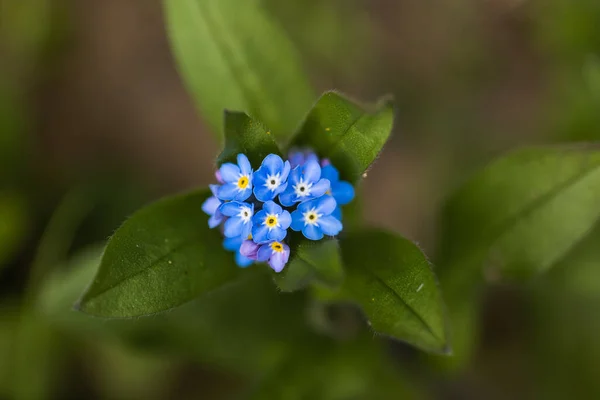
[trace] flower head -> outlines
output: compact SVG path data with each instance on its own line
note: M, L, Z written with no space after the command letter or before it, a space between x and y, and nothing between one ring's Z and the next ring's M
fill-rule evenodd
M336 202L332 196L322 196L322 197L308 201L299 204L296 210L291 213L292 221L291 228L296 231L301 231L306 238L313 240L318 240L322 239L324 235L333 236L337 235L343 228L342 223L332 215L337 206Z
M336 210L332 214L341 220L341 208L339 207L349 203L354 199L355 193L354 187L350 183L339 179L339 172L332 164L328 164L322 168L322 177L330 181L330 189L325 194L332 196L336 200L337 206Z
M267 261L270 267L276 272L281 272L289 259L290 251L289 246L279 241L274 241L264 244L258 249L257 256L257 260L263 262Z
M219 187L218 185L209 185L211 191L213 196L209 198L203 203L202 208L203 211L210 216L208 223L210 228L214 228L220 224L224 218L222 214L218 209L223 202L216 197L217 191Z
M263 202L272 200L278 195L286 189L288 176L291 168L288 160L284 162L280 157L274 154L269 154L263 161L259 169L255 172L253 177L254 193L256 199Z
M222 200L226 200L245 201L252 193L252 178L253 172L248 158L243 154L237 154L237 165L232 163L224 163L219 170L220 177L225 182L219 189L217 193L217 197Z
M238 266L243 268L247 267L252 264L254 260L245 256L241 252L241 248L243 241L243 237L241 236L231 238L227 238L223 241L223 245L226 250L230 251L235 252L235 261Z
M289 207L298 202L302 202L322 196L330 187L330 182L326 179L321 179L321 168L317 160L309 159L303 166L298 166L291 172L287 188L278 198L283 206Z
M251 234L252 224L252 219L254 212L254 205L252 204L242 202L232 201L221 205L217 210L228 218L224 225L224 235L229 238L240 236L244 238Z
M257 243L265 243L274 240L280 241L284 239L291 222L291 217L290 213L272 201L267 201L264 205L262 210L256 213L252 220L253 225L252 232L253 240Z

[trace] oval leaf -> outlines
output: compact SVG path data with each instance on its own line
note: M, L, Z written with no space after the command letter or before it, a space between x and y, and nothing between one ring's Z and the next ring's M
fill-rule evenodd
M202 203L210 194L204 190L166 198L144 208L136 213L120 227L109 241L103 256L98 274L80 301L79 309L87 313L104 317L130 317L157 313L185 303L202 294L220 287L235 277L239 270L234 264L232 255L221 248L222 238L217 230L208 230L207 217L201 210Z
M286 137L293 131L315 98L307 77L300 67L300 58L285 32L265 15L260 3L255 1L219 0L165 0L167 28L174 54L187 87L202 114L216 132L222 133L221 116L225 108L243 110L263 121L278 137Z
M258 168L265 157L269 154L276 154L281 156L279 149L270 131L267 130L261 122L254 120L242 112L237 112L225 111L225 148L219 156L217 162L219 165L226 162L231 162L236 163L236 158L239 153L244 153L248 158L254 168Z
M339 169L343 179L353 182L358 180L376 158L390 135L393 124L393 111L392 100L388 98L381 99L377 105L370 111L353 102L336 92L327 92L322 96L309 113L300 130L291 143L291 147L311 148L321 157L330 159L335 166Z
M301 239L297 244L289 243L292 249L290 262L281 273L275 274L274 279L281 291L288 292L299 290L307 287L310 283L315 282L334 288L338 287L342 282L344 278L344 274L337 240L333 239L329 240L313 241L306 239Z
M346 278L339 293L329 293L329 300L344 300L359 303L375 332L404 341L425 350L440 353L449 353L449 348L443 301L434 275L429 262L416 245L406 239L387 232L375 230L367 230L362 232L352 233L340 241L343 261L346 269Z
M446 211L446 230L443 254L445 260L453 260L448 263L464 270L466 264L478 270L485 263L488 277L498 276L527 277L546 270L567 254L572 247L586 236L600 216L600 148L596 146L564 147L525 149L517 151L494 162L478 174L449 201ZM453 271L443 271L451 276ZM470 262L455 262L466 259Z

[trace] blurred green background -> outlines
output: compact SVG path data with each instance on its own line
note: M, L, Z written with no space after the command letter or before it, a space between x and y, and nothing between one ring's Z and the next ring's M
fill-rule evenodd
M592 235L547 274L523 285L499 283L491 275L469 301L478 318L450 316L467 333L468 349L456 343L454 358L429 357L403 344L367 335L359 340L337 342L334 347L325 334L304 341L281 309L303 310L303 295L281 297L268 281L259 280L215 299L208 306L193 303L165 315L128 321L103 321L77 314L70 308L92 278L102 244L137 207L163 195L210 183L219 146L185 90L170 51L160 0L0 0L0 399L97 398L101 399L246 398L247 388L261 384L256 376L267 370L285 389L262 390L257 398L313 399L406 398L459 399L600 398L600 233ZM394 135L363 185L366 221L392 229L417 242L436 264L444 264L437 254L442 206L449 193L480 167L507 150L525 145L600 140L600 2L596 0L466 0L454 2L406 0L261 0L266 14L290 36L317 91L335 88L362 100L372 100L389 91L395 95L398 110ZM376 376L386 376L377 390L355 391ZM380 347L393 368L380 371ZM283 350L286 340L296 344L292 356ZM444 276L443 284L461 277ZM240 302L253 313L240 312Z

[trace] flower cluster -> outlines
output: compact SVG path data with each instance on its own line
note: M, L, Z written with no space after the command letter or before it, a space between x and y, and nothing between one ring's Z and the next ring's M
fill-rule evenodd
M270 154L264 158L258 170L254 171L246 155L237 154L237 164L229 163L223 164L215 175L219 185L209 185L213 196L207 199L202 206L203 211L210 216L208 223L210 228L222 227L222 232L225 237L223 245L226 250L234 252L236 263L241 267L246 267L255 262L267 262L272 269L280 273L290 257L290 248L284 241L289 229L300 232L309 240L319 240L326 236L335 236L343 229L341 207L354 199L354 188L350 183L340 180L338 170L326 159L321 160L312 152L293 151L286 161L274 154Z

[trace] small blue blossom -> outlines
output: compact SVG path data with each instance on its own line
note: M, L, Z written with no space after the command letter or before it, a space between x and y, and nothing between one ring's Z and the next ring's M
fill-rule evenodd
M248 237L251 233L252 225L252 219L254 212L254 205L252 204L242 202L232 201L221 205L217 210L228 218L224 225L224 236L230 238L241 236L244 238Z
M275 240L280 241L284 239L291 222L291 217L290 213L272 201L265 202L262 210L256 213L252 219L252 234L253 240L257 243L264 243Z
M354 188L350 183L339 179L339 171L334 166L329 163L322 167L322 177L330 181L330 189L325 193L332 196L336 200L337 206L336 210L331 214L341 220L341 206L348 204L355 198L355 192ZM322 165L323 163L325 160L322 161Z
M244 268L249 266L255 261L252 259L244 256L241 252L241 247L243 243L243 237L241 236L231 238L227 238L223 241L223 245L226 250L230 251L235 252L235 261L238 266Z
M217 197L222 200L226 200L245 201L252 193L252 178L253 172L248 158L243 154L237 154L237 165L230 163L223 164L219 170L219 174L224 183L219 189L217 193Z
M211 191L213 196L209 198L203 203L202 208L203 211L210 216L208 223L210 228L214 228L220 224L224 218L223 214L217 209L222 205L222 201L217 198L216 194L219 187L218 185L209 185Z
M296 231L301 231L306 238L313 240L318 240L322 239L324 235L335 236L342 230L343 226L341 222L332 215L337 206L335 199L331 196L326 195L319 198L304 202L298 205L297 209L291 213L292 221L291 228Z
M321 168L317 160L310 159L303 165L297 167L291 172L286 190L278 198L283 206L289 207L298 202L302 202L322 196L330 187L330 182L326 179L321 179Z
M253 178L254 194L257 200L264 202L267 201L272 200L286 189L288 176L291 168L288 160L284 163L280 156L273 154L269 154L264 159L259 169L254 174Z
M288 153L288 158L292 168L305 164L306 161L313 160L318 161L317 155L313 152L305 150L306 151L293 150Z
M276 272L281 272L285 266L289 259L290 251L289 247L284 243L278 241L274 241L269 243L261 245L257 252L257 260L263 262L268 262L269 266Z

